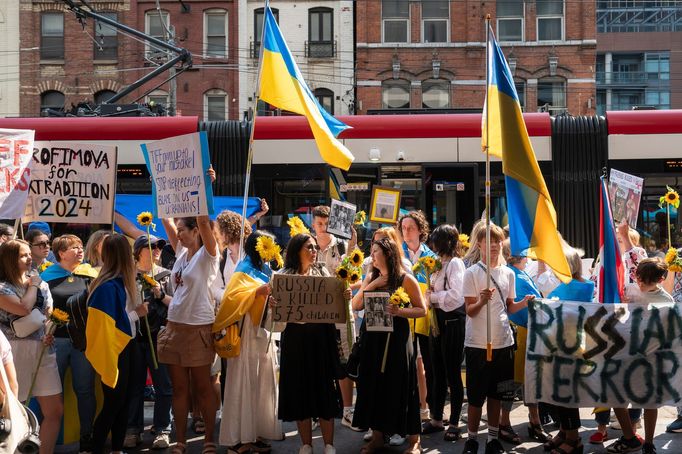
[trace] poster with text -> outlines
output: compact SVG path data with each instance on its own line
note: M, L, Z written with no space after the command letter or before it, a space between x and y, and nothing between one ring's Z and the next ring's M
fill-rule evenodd
M31 173L30 164L34 138L34 130L18 130L0 129L0 218L15 219L23 215L29 191L30 177Z
M632 228L636 228L643 185L643 178L631 175L611 168L609 179L609 194L614 220L618 225L624 218Z
M24 216L25 221L37 221L63 223L111 224L113 220L113 211L116 189L117 151L116 146L90 143L81 143L65 141L38 142L34 144L32 156L30 190Z
M152 196L156 203L150 208L154 210L154 215L160 218L175 218L213 214L213 196L210 178L207 174L210 164L208 142L205 131L170 138L146 144L141 144L147 167L152 177Z
M335 277L308 276L281 274L274 274L270 283L272 290L272 297L279 303L273 307L273 318L275 322L327 323L346 323L346 316L344 292L345 288L343 282Z

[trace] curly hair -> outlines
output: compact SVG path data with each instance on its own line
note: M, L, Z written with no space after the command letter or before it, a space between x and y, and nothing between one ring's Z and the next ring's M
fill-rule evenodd
M242 216L239 214L228 210L224 210L216 218L217 225L227 244L232 244L239 243L241 235L242 221ZM248 238L252 233L252 228L248 221L244 225L244 239Z
M420 243L425 243L428 238L430 230L429 225L424 214L421 210L415 210L417 211L412 211L400 217L397 224L398 230L402 235L402 225L403 221L407 218L411 218L416 224L418 228L419 232L419 237Z

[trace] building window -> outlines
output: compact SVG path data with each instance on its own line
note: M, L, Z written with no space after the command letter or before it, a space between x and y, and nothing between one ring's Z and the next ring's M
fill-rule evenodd
M329 8L318 7L309 9L309 21L308 43L307 56L315 58L331 57L334 55L333 34L333 9Z
M226 10L207 10L204 15L204 53L206 57L223 58L227 58L227 43L228 18Z
M41 37L40 58L43 60L64 60L64 18L62 13L50 13L41 13Z
M670 109L670 91L654 90L646 90L645 97L645 102L647 106L652 106L657 108L655 109Z
M162 90L155 90L147 95L147 103L153 106L160 106L164 110L166 109L169 103L169 94Z
M145 13L145 33L160 40L165 41L169 38L168 33L170 21L170 17L168 11L161 11L153 10ZM167 54L166 50L160 49L152 45L146 44L145 47L146 57L153 60L158 60L166 58Z
M94 46L94 60L117 60L117 55L118 42L117 37L117 30L113 27L103 22L95 21L94 26L95 45ZM114 21L117 21L117 13L111 12L104 12L98 14Z
M422 41L426 43L447 42L448 38L449 10L449 0L430 0L422 3Z
M537 0L536 8L537 16L537 41L559 41L563 40L564 3L563 0Z
M227 94L225 91L218 89L213 89L206 92L204 96L204 104L205 108L204 113L204 117L206 121L223 121L227 119Z
M539 80L537 86L537 103L538 111L557 113L565 111L566 107L566 84L564 79L547 77Z
M382 0L382 18L383 42L390 43L407 43L409 34L409 4L408 0Z
M519 103L521 107L521 111L525 113L526 107L526 83L522 81L515 81L515 86L519 100Z
M498 0L496 5L497 27L497 33L499 41L524 41L524 0Z
M94 94L94 101L97 106L106 102L112 97L116 94L116 92L109 90L102 90Z
M52 111L64 112L65 100L64 94L58 91L47 91L41 94L41 105L40 109L41 113L48 109Z
M448 81L442 80L437 80L433 81L426 81L422 83L422 108L444 109L450 107L450 85Z
M663 53L645 53L645 69L647 77L647 80L651 81L670 80L670 57L668 52Z
M391 80L389 81L385 81L382 85L382 107L390 109L399 108L410 108L410 82L405 80Z
M314 90L314 95L320 104L329 114L334 115L334 95L333 91L325 88L319 88Z
M260 54L260 43L262 36L263 28L264 12L264 8L258 8L254 10L254 30L253 45L251 51L251 58L259 58ZM279 25L279 10L275 8L270 8L276 21Z

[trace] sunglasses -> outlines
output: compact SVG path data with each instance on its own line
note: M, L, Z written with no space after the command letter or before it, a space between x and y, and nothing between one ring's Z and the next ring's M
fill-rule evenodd
M46 247L50 247L50 243L47 241L42 241L44 242L33 243L32 246L46 248Z
M306 246L305 247L305 248L312 252L315 251L319 251L320 249L320 247L316 245L310 244Z

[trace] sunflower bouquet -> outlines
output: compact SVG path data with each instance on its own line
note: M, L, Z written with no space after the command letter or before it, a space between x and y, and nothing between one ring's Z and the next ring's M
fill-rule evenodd
M257 240L255 248L263 262L268 263L275 261L277 265L280 269L283 265L283 259L281 253L281 248L271 237L267 236L260 236Z
M287 224L290 228L290 237L292 238L299 234L310 234L309 229L305 225L301 218L297 216L295 216L287 220Z
M419 259L413 266L412 270L415 276L422 273L425 275L427 287L431 288L431 275L441 270L442 268L442 264L441 260L435 257L425 256ZM431 331L435 337L439 335L439 330L436 318L432 308L429 308L429 323Z
M54 309L49 315L47 319L45 337L52 336L58 327L65 326L69 323L69 315L65 311L58 309ZM42 361L45 352L48 346L47 344L43 343L40 355L39 356L35 372L34 372L25 403L28 405L31 399L32 393Z
M48 268L53 265L53 262L45 260L42 264L37 267L38 272L41 273L45 271Z
M344 288L347 288L351 285L359 282L362 276L362 269L361 267L364 260L364 255L361 250L356 248L344 258L336 270L336 277L344 283ZM348 346L353 345L352 323L350 309L346 303L347 329Z
M399 308L404 308L410 304L410 300L409 296L403 287L399 287L389 298L389 304L390 304ZM384 373L387 359L388 349L390 341L391 331L387 335L387 336L381 368L381 373Z
M355 214L355 216L353 224L356 225L364 225L366 222L367 216L365 211L361 210Z
M669 186L668 185L666 194L659 199L659 207L663 208L665 205L667 217L667 222L668 240L669 248L665 257L665 261L668 265L670 271L677 272L682 272L682 258L679 254L677 249L673 247L671 239L670 208L672 206L676 209L678 209L680 204L680 198L678 192Z

